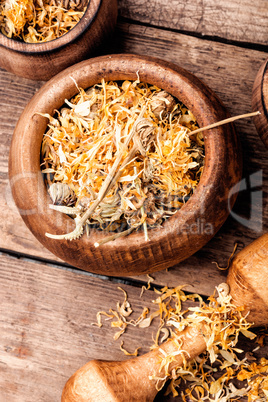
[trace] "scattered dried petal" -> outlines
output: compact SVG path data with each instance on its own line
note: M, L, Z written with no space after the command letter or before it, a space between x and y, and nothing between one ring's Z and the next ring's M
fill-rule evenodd
M120 349L125 355L130 356L138 356L138 352L140 348L136 348L134 352L129 352L125 349L123 347L124 342L122 340L120 347Z

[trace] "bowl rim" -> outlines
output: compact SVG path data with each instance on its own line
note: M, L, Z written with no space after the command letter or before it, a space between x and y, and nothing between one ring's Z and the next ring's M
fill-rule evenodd
M154 84L175 96L185 104L195 116L200 126L204 126L227 117L227 112L218 97L194 75L174 64L153 57L128 54L117 54L98 57L81 62L61 72L45 84L33 97L21 115L14 132L10 149L9 168L10 181L13 197L21 215L26 224L40 242L57 256L66 262L79 268L99 274L118 276L118 263L122 263L119 275L130 275L151 272L169 267L193 254L206 244L216 233L225 221L236 198L236 193L229 199L229 190L241 179L242 167L239 144L232 124L215 128L204 132L206 160L204 170L196 190L183 207L163 223L161 229L150 229L149 240L145 245L143 232L133 232L127 236L127 246L123 237L96 249L93 244L107 235L101 231L92 230L89 237L85 234L77 240L53 240L45 236L45 232L60 234L66 233L75 227L71 218L48 208L49 196L41 175L40 162L40 146L47 124L47 119L36 113L50 113L63 105L65 98L69 99L78 92L77 86L87 88L104 78L108 81L127 79L136 80L138 71L141 81ZM186 230L179 233L180 224L189 225L204 215L215 224L214 233L188 234ZM34 206L29 210L40 208L36 213L24 213L30 205ZM15 182L18 176L22 178L24 184ZM27 178L27 174L36 174L35 179ZM79 249L79 261L75 257ZM160 85L164 78L165 85ZM191 239L193 244L188 244Z
M253 111L260 111L262 114L252 117L258 134L266 148L268 148L268 129L267 131L268 125L268 58L262 64L259 69L256 76L253 84L252 93L251 103Z
M85 31L89 29L97 15L101 6L102 0L89 0L88 4L84 14L77 24L70 30L63 35L58 38L54 39L50 41L37 43L30 43L10 38L5 35L0 31L0 45L11 50L21 53L32 54L40 54L49 52L54 50L58 50L63 47L73 42L79 38Z

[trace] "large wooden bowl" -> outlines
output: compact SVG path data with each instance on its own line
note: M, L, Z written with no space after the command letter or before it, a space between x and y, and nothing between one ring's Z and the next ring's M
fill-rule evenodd
M256 76L253 87L252 96L252 107L253 111L259 111L262 113L254 117L254 122L258 133L264 144L268 149L268 58L261 66Z
M97 48L107 40L111 34L116 24L117 14L117 0L89 0L88 6L82 18L74 28L59 38L54 40L42 43L27 43L13 39L7 37L0 32L0 67L19 76L35 80L48 80L55 75L64 69L93 55Z
M65 215L48 208L50 202L40 169L40 147L43 135L46 129L47 119L37 113L53 113L54 109L58 109L64 104L65 98L69 99L77 93L76 81L79 87L86 88L100 82L102 78L106 80L136 80L138 71L141 82L157 85L179 99L193 112L200 126L205 126L226 118L226 112L222 104L212 91L198 79L188 72L177 66L160 60L142 56L124 54L100 57L82 62L63 71L44 85L28 104L21 116L15 129L11 146L9 165L10 181L14 199L24 221L39 241L59 258L79 268L95 273L116 276L148 273L169 267L185 259L197 251L211 239L225 221L234 203L237 191L232 189L241 178L241 163L240 150L233 125L226 125L204 132L206 157L204 171L197 189L184 206L163 224L162 228L149 230L149 241L145 243L143 231L132 233L125 238L121 238L96 248L94 244L107 235L101 231L92 230L89 237L85 234L79 239L71 241L50 239L44 233L63 234L75 229L73 220Z

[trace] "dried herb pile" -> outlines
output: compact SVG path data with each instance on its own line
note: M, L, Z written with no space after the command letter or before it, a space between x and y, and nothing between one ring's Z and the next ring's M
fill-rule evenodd
M53 208L74 217L77 225L74 232L60 236L49 235L50 237L71 239L79 237L83 232L84 227L88 228L92 225L104 230L125 233L142 226L148 239L147 228L160 227L164 220L176 212L192 194L198 184L203 170L204 158L204 144L202 134L191 135L191 131L198 127L195 118L185 106L166 92L154 86L142 83L138 81L104 82L86 90L80 88L78 94L53 116L49 116L48 130L45 134L42 145L42 171L46 176L50 194L54 204Z
M77 0L65 0L61 1L57 0L0 0L0 24L1 32L9 38L18 39L28 43L33 43L46 42L58 38L66 33L78 23L84 14L85 6L82 10Z
M153 302L157 307L152 313L147 305L135 321L132 317L133 310L125 291L119 287L124 293L124 301L117 303L116 308L111 308L108 312L100 311L97 315L97 326L102 327L103 319L110 320L110 325L117 330L114 336L115 341L122 336L129 326L141 328L149 327L153 320L159 320L158 330L154 335L153 350L167 340L172 338L178 347L176 353L164 355L151 379L155 381L158 391L164 386L165 382L169 381L166 394L172 393L174 397L179 395L182 401L187 402L211 401L218 402L237 401L243 398L247 397L248 402L266 402L268 397L268 360L262 357L258 362L253 353L262 346L267 333L263 332L258 336L249 330L251 326L243 314L243 308L239 309L233 305L227 284L223 283L216 288L217 292L206 303L199 294L188 294L183 291L182 286L171 288L165 287L160 290L154 289L158 297ZM179 339L181 331L188 327L197 327L201 322L204 327L204 334L207 350L196 358L189 361L184 360L184 365L169 369L178 352L184 352ZM243 351L239 346L239 341L241 334L252 341L252 351ZM120 349L127 355L138 356L139 347L132 353L123 348L123 340ZM186 301L193 301L197 305L184 310L183 306ZM147 289L149 289L154 278L150 278Z

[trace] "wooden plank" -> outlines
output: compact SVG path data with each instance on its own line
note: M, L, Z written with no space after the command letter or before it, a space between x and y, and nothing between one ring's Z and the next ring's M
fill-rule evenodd
M88 361L95 358L117 360L122 360L127 357L119 350L121 339L115 342L113 338L116 330L110 328L108 321L102 329L92 325L96 320L96 313L101 310L108 311L110 307L115 308L117 301L123 302L124 298L122 291L118 290L116 285L108 281L102 280L83 274L79 275L62 269L1 255L0 260L0 346L0 389L1 401L10 402L37 402L59 401L63 386L71 374ZM142 353L148 351L152 342L151 337L152 329L148 328L141 332L132 330L126 333L124 346L133 351L137 347L142 345ZM141 300L138 296L141 290L131 286L123 286L128 292L137 317L142 312L144 304L149 304L153 296L151 291L144 294Z
M1 229L4 242L2 242L0 247L9 249L18 252L30 254L38 257L41 253L47 259L55 260L54 256L42 247L38 241L34 238L24 224L19 214L12 198L11 191L8 179L8 160L9 148L14 128L24 108L38 89L42 86L43 82L24 79L1 69L0 72L0 107L3 112L0 123L0 182L1 200L4 213L6 219L1 219Z
M188 0L183 1L173 0L169 1L159 0L149 0L145 2L142 0L130 1L132 0L118 0L119 16L135 21L153 26L188 32L194 34L211 36L228 40L268 45L268 6L266 0L258 0L256 3L249 0L228 0L224 1L218 0L198 0L194 1Z
M137 347L141 346L140 354L146 353L152 344L152 332L157 329L158 323L153 323L152 327L141 329L130 327L122 337L114 342L113 337L117 329L111 329L110 322L106 321L101 329L92 325L96 320L96 313L101 310L108 311L110 307L115 309L117 301L123 302L124 296L114 283L96 278L84 273L78 274L48 265L35 263L1 254L0 259L0 366L1 373L0 380L0 389L1 401L10 402L37 402L59 401L62 389L68 378L80 367L92 359L124 360L128 358L119 349L122 339L126 349L132 351ZM150 302L157 297L150 289L139 298L141 289L133 286L121 285L123 289L127 291L129 300L134 311L134 318L138 317L145 306L150 307L153 312L157 307ZM261 352L262 357L268 354L267 345ZM246 342L243 347L253 348L251 343ZM158 400L171 401L170 397L162 397ZM173 401L182 401L179 397Z
M206 83L215 91L225 104L231 115L250 112L251 92L254 79L261 64L268 55L264 52L243 49L238 47L195 38L172 32L130 24L122 23L118 27L113 41L114 45L109 47L109 52L130 52L142 54L148 54L168 60L178 64L192 72ZM259 192L252 219L242 223L240 218L249 219L251 210L250 203L251 189L245 189L238 198L234 211L238 216L230 217L218 234L210 243L194 256L166 272L161 272L154 275L156 284L188 284L188 289L209 295L216 284L223 280L225 273L217 269L213 261L217 261L220 265L225 266L236 242L240 242L240 247L249 243L267 229L267 216L268 212L267 201L267 152L258 136L251 120L247 119L236 123L237 130L242 142L244 158L244 172L243 177L248 180L256 173L255 182L262 181L262 185L258 186ZM1 169L0 192L0 201L6 218L1 220L0 241L0 248L6 250L17 253L52 261L59 261L40 245L23 223L12 200L7 178L8 154L8 149L16 121L28 101L42 83L17 78L13 75L1 70L0 79L0 85L1 91L0 104L3 116L0 122L0 163ZM146 277L139 277L138 280L147 281ZM202 281L202 277L206 277L206 281Z

